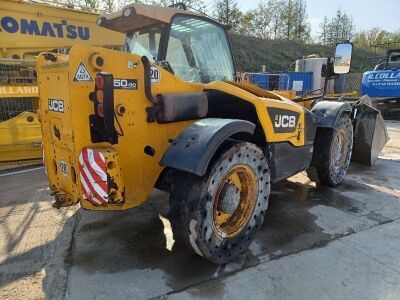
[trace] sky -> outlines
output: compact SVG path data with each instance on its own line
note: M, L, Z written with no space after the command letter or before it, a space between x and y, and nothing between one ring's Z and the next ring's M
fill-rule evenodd
M400 9L400 0L328 0L306 0L308 11L309 20L311 24L313 36L317 35L319 29L319 25L325 15L329 16L333 16L337 9L340 8L353 17L356 28L357 31L369 29L373 27L378 26L388 31L394 31L400 29L400 21L399 17ZM260 0L237 0L241 10L245 11L256 7L259 1Z

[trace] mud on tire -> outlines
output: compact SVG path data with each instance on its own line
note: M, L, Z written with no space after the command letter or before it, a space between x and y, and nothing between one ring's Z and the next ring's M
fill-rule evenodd
M307 170L308 177L313 181L331 186L337 186L343 181L347 172L350 162L353 143L353 129L351 120L348 114L342 114L334 129L328 128L317 128L317 130L314 145L314 151L311 165Z
M250 143L241 142L229 146L211 163L206 174L201 177L184 172L177 173L173 180L173 186L170 195L170 201L171 209L170 216L174 237L177 242L182 242L191 248L198 254L215 263L228 263L247 249L263 222L268 203L270 192L270 172L267 160L260 148Z

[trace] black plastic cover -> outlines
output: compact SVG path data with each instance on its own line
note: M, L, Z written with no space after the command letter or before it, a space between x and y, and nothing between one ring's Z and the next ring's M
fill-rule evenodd
M255 128L255 124L244 120L212 118L207 118L195 122L184 130L171 144L160 161L161 165L188 172L202 177L206 172L210 161L214 154L221 144L229 138L238 133L245 133L253 135Z
M281 142L277 143L270 143L269 148L271 155L270 163L271 175L271 182L274 183L287 178L295 174L308 168L311 162L313 153L313 144L303 145L305 146L296 147L292 145L288 142Z
M200 119L206 116L208 111L208 99L206 93L189 93L185 94L162 94L157 96L157 121L160 123L165 123L189 120Z
M351 113L352 109L350 104L345 102L327 101L319 101L312 109L312 111L315 115L317 119L317 127L335 128L336 123L339 119L343 112Z

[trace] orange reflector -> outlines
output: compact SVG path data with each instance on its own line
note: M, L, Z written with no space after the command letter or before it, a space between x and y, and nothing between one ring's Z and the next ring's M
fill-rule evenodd
M103 104L98 104L97 107L97 114L102 118L104 118L104 115Z
M103 103L104 97L104 95L103 90L97 90L96 93L96 98L99 103Z
M104 87L104 85L105 81L103 76L99 75L97 75L95 81L95 82L97 89L103 89Z

